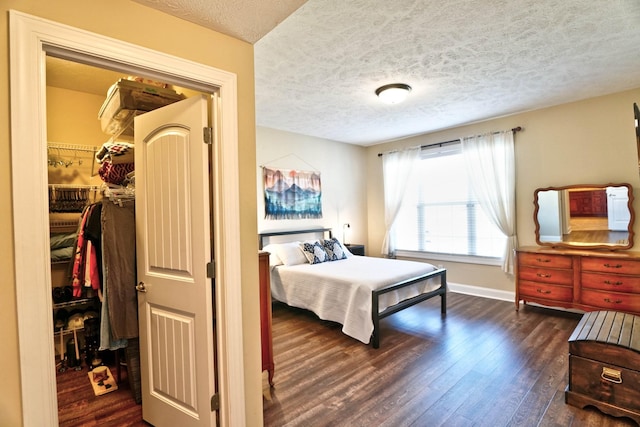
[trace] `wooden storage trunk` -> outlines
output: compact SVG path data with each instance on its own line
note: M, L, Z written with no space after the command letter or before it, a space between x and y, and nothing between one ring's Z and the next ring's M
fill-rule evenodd
M569 380L565 395L565 403L582 408L591 405L608 414L619 417L629 417L640 425L640 316L612 311L593 311L584 315L569 339Z

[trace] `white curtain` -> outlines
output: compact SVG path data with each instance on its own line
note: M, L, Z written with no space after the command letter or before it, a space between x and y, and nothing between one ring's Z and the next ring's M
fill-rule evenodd
M514 251L517 246L515 198L515 168L513 131L500 132L470 137L462 138L462 153L471 178L471 186L486 215L502 232L508 239L502 259L502 271L512 275L514 271Z
M396 240L393 227L403 200L411 174L420 156L420 147L416 147L400 151L385 153L383 157L384 202L385 208L385 227L386 231L382 247L382 254L388 257L395 257L396 244Z

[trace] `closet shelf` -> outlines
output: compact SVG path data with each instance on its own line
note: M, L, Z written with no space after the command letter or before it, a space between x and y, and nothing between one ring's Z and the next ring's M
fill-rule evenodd
M58 303L54 303L52 308L56 309L66 307L70 307L85 304L92 303L98 300L96 299L98 298L79 298L81 299L76 299L69 301Z
M48 142L47 146L48 156L48 166L55 168L62 167L67 168L72 167L77 168L82 166L86 161L90 166L91 171L90 176L95 176L95 172L96 160L95 155L100 147L94 146L68 144L52 142ZM65 154L62 154L65 152L73 152L73 156Z
M101 186L97 185L74 184L73 184L50 184L48 185L50 189L78 189L97 190L101 188Z
M49 142L47 145L48 148L60 150L75 151L79 151L90 152L95 154L99 148L95 146L80 145L59 143L53 142Z
M79 331L83 331L84 329L82 326L81 328L67 329L66 328L61 331L59 330L57 330L54 332L54 336L60 336L61 332L64 335L73 334L74 331L79 332Z

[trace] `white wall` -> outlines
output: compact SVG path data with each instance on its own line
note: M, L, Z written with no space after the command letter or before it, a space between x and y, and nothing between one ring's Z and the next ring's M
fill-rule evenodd
M540 191L538 194L538 202L539 208L538 215L540 242L562 242L562 225L561 221L562 217L561 202L561 193L557 191Z
M350 223L348 242L366 244L368 230L366 208L366 165L365 148L358 146L261 127L256 128L256 147L258 203L258 232L310 228L319 226L333 228L334 236L342 240L343 223ZM273 168L320 171L321 176L323 217L319 219L281 220L265 220L264 209L264 193L262 175L262 165Z

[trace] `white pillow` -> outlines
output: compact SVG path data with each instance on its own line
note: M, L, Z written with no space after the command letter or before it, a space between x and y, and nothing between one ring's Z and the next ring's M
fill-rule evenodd
M278 248L279 244L270 244L262 248L262 250L270 253L269 259L269 263L270 267L272 267L283 264L283 262L280 258L277 253Z
M300 246L300 242L290 242L286 243L277 245L276 253L284 265L296 265L306 263L308 262Z

